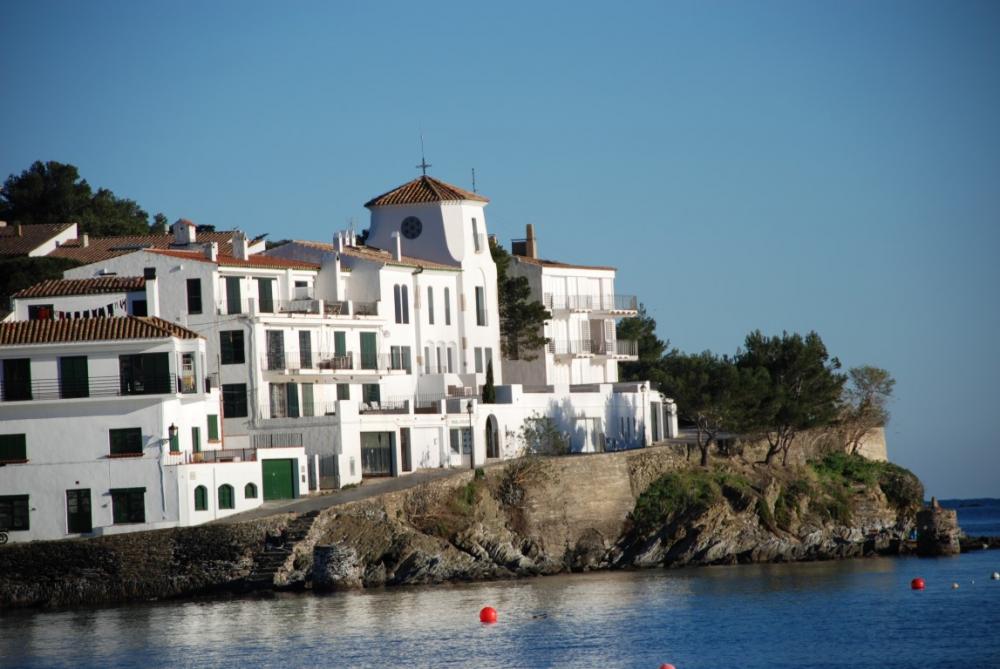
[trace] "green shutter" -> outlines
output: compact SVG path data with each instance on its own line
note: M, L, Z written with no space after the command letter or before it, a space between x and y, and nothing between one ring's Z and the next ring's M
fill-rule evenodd
M377 351L376 334L373 332L360 332L361 363L361 369L373 370L377 368Z
M306 383L301 385L302 397L302 415L308 417L315 416L314 399L314 389L313 384Z
M218 415L207 415L208 429L208 441L219 441L219 432Z
M350 400L350 384L337 384L337 400Z
M336 331L334 334L335 356L340 357L346 356L346 333L342 331Z
M291 418L299 417L299 408L298 387L298 383L286 383L286 398L287 416Z
M122 429L109 429L110 451L111 455L141 455L143 451L142 444L142 437L141 428L126 428Z
M258 285L259 311L262 313L274 313L273 288L274 279L257 278L256 280Z
M191 428L192 444L192 450L195 454L201 452L200 432L200 428L196 426Z
M240 277L225 277L226 287L227 314L238 314L242 312L241 303Z
M26 451L26 434L4 434L0 436L0 463L9 462L18 462L27 460Z
M89 397L89 381L87 357L82 356L59 357L60 387L60 397L67 398Z

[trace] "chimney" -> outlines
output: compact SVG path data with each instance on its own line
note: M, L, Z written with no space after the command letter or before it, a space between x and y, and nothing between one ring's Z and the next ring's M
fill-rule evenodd
M528 223L526 227L526 233L525 256L531 258L538 258L537 247L537 242L535 235L533 224Z
M147 307L147 315L151 317L160 317L158 293L158 283L156 277L156 267L145 267L143 273L145 283L145 287Z
M335 247L338 253L343 252L344 246L344 240L342 232L338 232L335 237Z
M84 248L89 247L89 233L83 233L80 237L80 246Z
M22 227L21 223L17 222L15 226L15 232L17 237L21 237L22 235Z
M188 245L196 242L196 227L194 223L186 219L180 219L174 223L172 227L174 235L174 243L178 245Z
M208 259L213 262L217 262L218 258L218 244L215 242L212 242L205 244L203 248L204 256ZM235 243L234 245L234 256L235 254Z
M235 258L242 260L247 260L248 256L248 243L246 235L241 230L236 230L233 235L231 242L232 246L232 253Z
M401 261L402 257L401 250L401 236L399 232L393 232L391 236L394 240L394 252L393 256L396 261Z

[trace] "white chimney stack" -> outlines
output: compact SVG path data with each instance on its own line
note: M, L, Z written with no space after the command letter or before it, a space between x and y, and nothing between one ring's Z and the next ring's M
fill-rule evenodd
M80 238L80 246L84 248L89 247L89 233L83 233Z
M196 242L196 227L194 223L186 219L180 219L172 225L175 243L179 245L188 245Z
M234 257L241 260L247 260L249 255L248 250L248 243L246 235L242 231L236 230L231 240L232 248L232 252Z
M204 245L204 256L208 259L213 262L217 262L218 258L218 244L215 242L211 242Z
M393 232L391 236L394 240L394 258L397 262L401 261L402 257L401 250L401 234L398 232Z
M335 239L335 247L338 253L343 252L344 247L344 243L343 232L337 232Z

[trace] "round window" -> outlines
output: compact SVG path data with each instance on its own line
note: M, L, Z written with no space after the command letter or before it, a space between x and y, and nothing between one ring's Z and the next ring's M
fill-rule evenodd
M401 231L404 236L409 239L415 239L422 233L422 223L419 218L412 216L408 216L401 222Z

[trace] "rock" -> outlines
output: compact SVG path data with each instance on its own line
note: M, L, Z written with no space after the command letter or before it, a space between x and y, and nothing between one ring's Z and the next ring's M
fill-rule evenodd
M936 499L932 498L932 502L930 506L919 511L916 518L918 536L917 541L917 554L923 556L954 555L960 553L961 549L959 538L961 534L957 520L957 511L941 508L938 504Z
M313 552L313 562L311 572L311 578L314 589L322 591L342 590L362 587L365 573L364 566L360 560L356 549L350 545L342 544L315 546Z

